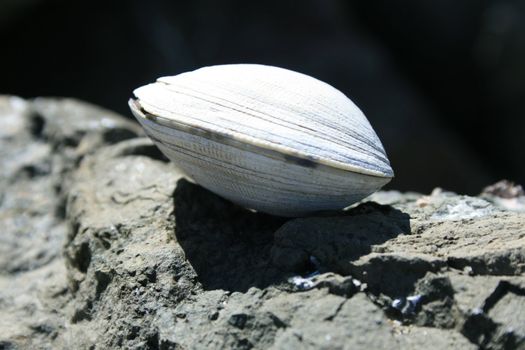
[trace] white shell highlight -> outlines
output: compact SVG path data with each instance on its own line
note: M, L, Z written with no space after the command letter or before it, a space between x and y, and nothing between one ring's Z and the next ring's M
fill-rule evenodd
M161 151L199 184L220 195L248 208L284 216L299 216L322 210L340 209L367 196L388 182L394 175L381 143L365 116L354 103L338 90L312 77L285 69L262 65L240 64L207 67L170 77L159 78L156 82L134 90L136 100L130 100L131 110Z

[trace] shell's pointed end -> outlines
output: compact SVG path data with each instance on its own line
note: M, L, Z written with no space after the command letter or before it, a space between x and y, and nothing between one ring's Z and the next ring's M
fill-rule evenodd
M128 105L132 111L140 111L141 108L139 103L137 99L132 97L128 101Z
M146 114L139 102L138 99L134 98L130 98L128 101L128 106L129 106L132 113L137 119L146 119Z
M131 98L128 100L128 104L131 110L133 115L138 119L146 119L154 121L156 120L156 117L149 113L145 111L141 104L140 104L138 99Z

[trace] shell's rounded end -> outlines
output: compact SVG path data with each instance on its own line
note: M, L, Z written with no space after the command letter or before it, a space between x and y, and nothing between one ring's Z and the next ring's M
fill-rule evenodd
M395 174L388 160L388 167L385 167L384 170L384 174L383 172L385 178L389 178L389 182L390 181L395 177ZM386 154L385 157L386 159Z

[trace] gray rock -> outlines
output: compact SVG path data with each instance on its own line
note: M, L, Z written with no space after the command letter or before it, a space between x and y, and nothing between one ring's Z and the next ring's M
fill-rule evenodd
M72 171L81 159L102 146L139 135L141 129L111 112L82 102L68 99L41 99L31 102L10 96L0 96L0 116L2 123L0 130L0 224L2 228L0 241L0 348L52 348L57 346L56 340L63 332L65 325L62 310L69 299L64 261L62 257L62 250L69 224L65 219L66 187Z
M318 217L287 219L252 212L237 206L184 179L182 174L141 133L136 125L108 112L74 100L38 99L32 102L6 96L0 99L0 115L5 125L0 132L0 223L5 227L0 239L0 331L0 349L20 348L233 349L288 349L292 348L335 349L386 348L420 349L481 348L521 348L525 346L524 316L525 312L525 213L510 210L488 197L468 197L438 190L427 196L415 193L379 192L355 207Z

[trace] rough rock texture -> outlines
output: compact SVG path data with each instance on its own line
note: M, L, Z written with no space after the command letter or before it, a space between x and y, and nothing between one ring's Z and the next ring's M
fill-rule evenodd
M78 101L67 99L38 99L28 102L16 97L2 96L0 102L0 223L1 229L0 237L0 349L35 347L48 348L59 346L55 341L63 331L66 325L62 311L70 297L67 286L67 272L62 256L62 247L67 235L69 224L65 217L65 204L70 176L82 158L103 146L129 138L136 138L142 131L134 124L109 111Z
M0 100L0 223L3 227L0 242L0 349L49 348L204 349L212 348L235 349L332 349L387 348L420 349L479 348L502 349L525 348L525 214L522 207L505 205L496 191L486 191L482 197L468 197L438 190L427 196L414 193L380 192L347 210L318 217L287 219L251 212L235 205L184 179L141 133L137 126L101 109L77 101L41 98L31 102L4 96ZM523 203L522 192L514 191L517 203Z

